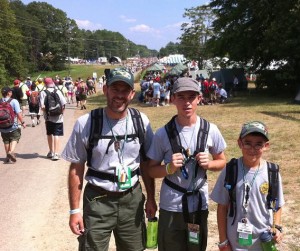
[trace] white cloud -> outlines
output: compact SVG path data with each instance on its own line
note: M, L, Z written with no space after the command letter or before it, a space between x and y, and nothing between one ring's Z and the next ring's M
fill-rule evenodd
M88 20L83 20L75 19L75 20L77 24L80 29L91 30L97 30L102 28L102 25L100 24L95 24Z
M181 25L185 22L178 22L176 23L167 25L164 27L168 29L173 28L181 28Z
M121 15L120 17L123 21L128 23L132 23L136 22L136 19L132 18L129 18L124 15Z
M130 29L130 31L145 33L160 33L159 30L155 30L154 28L148 27L150 26L143 24L139 24L141 25L137 25L133 27L128 28Z

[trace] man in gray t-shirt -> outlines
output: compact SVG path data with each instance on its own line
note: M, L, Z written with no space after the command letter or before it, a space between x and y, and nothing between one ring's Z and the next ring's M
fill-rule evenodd
M73 233L79 236L81 250L108 250L111 234L113 230L117 249L126 251L133 250L144 250L144 230L145 226L144 213L144 200L138 175L140 168L147 193L146 211L147 217L153 217L157 209L154 197L154 181L143 169L147 164L147 160L139 153L142 147L146 152L150 146L153 134L149 121L145 114L140 114L142 121L141 125L145 132L144 138L140 138L134 126L133 119L137 120L136 113L134 119L128 107L135 94L134 87L134 76L125 69L118 68L111 70L106 83L103 87L103 92L107 99L107 107L98 111L102 116L102 129L100 133L101 137L91 150L89 140L92 125L96 127L96 122L92 124L91 113L84 115L77 120L70 138L62 154L63 159L71 162L69 176L70 227ZM84 190L83 207L83 217L80 212L80 200L86 161L88 166L85 178L88 182ZM94 118L99 121L100 117Z
M206 176L206 170L218 171L222 169L226 163L224 152L226 145L225 141L216 125L209 123L209 128L206 143L202 152L196 153L199 128L203 128L204 121L196 113L197 106L200 101L200 89L197 81L190 78L183 77L176 80L172 90L172 103L177 107L177 114L172 121L174 128L180 139L180 144L181 152L174 152L165 127L158 129L154 137L147 155L150 158L149 171L150 176L156 178L165 178L160 191L160 203L158 245L159 250L169 251L178 250L206 250L207 242L208 191L208 186ZM211 161L209 157L210 153L212 157Z

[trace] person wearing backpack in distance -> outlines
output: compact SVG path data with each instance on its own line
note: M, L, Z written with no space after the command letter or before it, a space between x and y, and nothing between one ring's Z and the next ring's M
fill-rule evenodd
M114 233L117 251L139 251L145 249L145 229L144 206L145 199L139 181L139 174L143 179L147 193L146 212L147 217L154 217L157 208L154 196L154 180L149 177L145 169L148 163L145 154L150 146L153 135L149 120L146 115L133 108L127 107L135 95L133 74L124 68L117 68L109 71L107 82L102 88L107 100L106 107L96 109L80 117L76 122L72 133L61 155L65 160L71 162L69 173L69 192L70 214L69 227L74 234L79 235L80 251L87 250L107 251L112 230ZM83 208L83 217L80 211L80 199L83 186L83 181L85 170L85 162L88 168L85 177L87 184L84 189Z
M16 99L12 99L12 89L8 87L3 87L1 91L2 95L2 99L0 101L0 128L1 136L3 141L6 154L6 158L4 163L12 163L16 162L15 148L21 137L21 129L19 128L18 121L19 120L24 129L26 125L22 118L22 114L19 103ZM4 105L8 105L8 108L4 108Z
M44 116L46 127L47 138L49 149L47 156L47 158L50 158L55 161L59 159L59 137L64 135L63 126L63 113L65 108L66 100L61 92L58 90L53 81L52 78L47 77L44 80L46 87L45 91L40 92L40 107L44 114Z
M208 122L196 114L197 108L200 98L200 88L196 80L185 77L181 77L176 80L173 85L171 99L172 103L176 106L177 114L163 127L157 130L154 137L147 155L150 159L149 168L149 175L154 178L164 178L160 192L160 207L158 229L158 250L167 251L181 251L206 250L207 242L208 192L208 184L206 174L206 170L218 171L225 167L226 161L224 152L226 144L224 139L216 125ZM212 157L211 161L209 157L210 153Z
M39 96L39 92L37 88L35 83L32 83L30 87L30 90L27 91L26 94L28 98L29 109L29 113L31 118L32 123L32 127L35 127L35 125L39 125L40 123L40 115L39 110L40 112ZM37 118L37 121L35 122L34 116L35 117Z
M281 219L282 207L284 204L283 191L281 177L278 171L278 166L263 159L263 153L270 147L268 130L265 124L259 121L253 121L243 124L237 143L243 155L238 159L233 159L229 162L221 173L211 194L211 199L218 203L217 212L217 218L219 233L219 249L223 251L240 250L262 250L260 238L261 234L265 231L269 231L273 233L273 238L276 243L282 242L282 234Z

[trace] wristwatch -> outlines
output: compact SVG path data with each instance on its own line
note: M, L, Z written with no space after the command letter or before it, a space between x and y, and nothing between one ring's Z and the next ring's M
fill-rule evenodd
M282 233L283 231L283 230L282 226L278 225L275 224L275 228Z

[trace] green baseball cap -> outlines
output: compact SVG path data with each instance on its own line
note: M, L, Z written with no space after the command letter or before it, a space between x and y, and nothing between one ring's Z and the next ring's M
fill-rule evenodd
M269 141L268 130L266 126L263 122L259 121L250 121L252 122L248 122L243 125L241 130L240 137L241 138L242 138L251 133L259 133L263 135Z
M134 77L133 75L130 71L125 68L114 68L116 69L110 70L107 81L107 85L109 86L116 82L120 82L119 81L123 82L127 84L133 89L134 89Z

